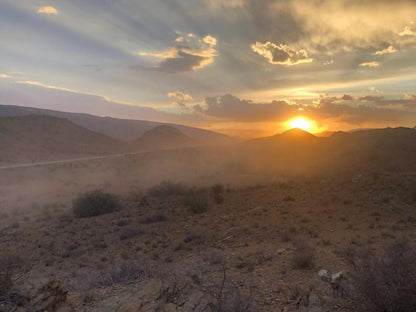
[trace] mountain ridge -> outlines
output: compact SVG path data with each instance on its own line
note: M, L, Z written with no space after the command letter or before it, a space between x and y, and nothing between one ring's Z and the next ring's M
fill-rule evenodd
M234 139L223 134L208 130L177 124L167 123L154 121L116 118L107 116L103 117L90 114L82 113L63 112L54 110L23 106L8 105L0 104L0 117L9 117L27 115L50 115L56 117L67 119L80 126L88 129L92 131L99 132L115 139L127 142L136 140L147 131L159 125L168 125L176 127L186 135L197 140L203 144L221 144L234 142Z

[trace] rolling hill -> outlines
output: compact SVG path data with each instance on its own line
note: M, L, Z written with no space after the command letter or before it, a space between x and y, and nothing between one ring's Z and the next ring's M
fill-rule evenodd
M163 149L176 148L187 147L192 146L198 143L189 137L185 135L179 130L172 126L160 125L146 132L137 140L131 143L130 146L133 150L148 150Z
M142 136L145 132L150 130L159 125L168 125L173 126L178 129L187 136L197 141L199 145L208 144L221 144L234 142L233 139L225 135L211 131L182 125L170 124L159 122L140 120L121 119L109 117L102 117L81 113L72 113L43 109L29 107L6 105L0 105L0 117L8 117L30 115L47 115L67 119L76 124L92 131L102 133L112 138L127 142L133 142Z
M40 161L82 156L97 155L119 152L125 149L126 143L110 138L103 134L94 132L79 126L65 119L50 116L36 115L26 115L28 116L8 117L0 117L0 157L1 162Z

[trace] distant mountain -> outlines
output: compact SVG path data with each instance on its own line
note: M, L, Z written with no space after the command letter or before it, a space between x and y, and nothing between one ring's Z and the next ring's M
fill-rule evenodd
M313 134L316 136L319 137L329 137L333 135L333 134L337 132L335 131L324 131L322 132Z
M197 142L193 140L189 137L185 135L179 130L172 126L160 125L144 133L139 139L135 141L130 144L131 148L135 150L149 150L160 149L177 148L186 147L194 145L197 145Z
M267 137L258 138L250 140L245 143L246 146L264 146L268 148L268 144L275 145L279 145L288 143L292 145L293 144L299 145L299 143L305 143L313 141L318 138L306 131L302 130L298 128L294 128L286 131L282 133Z
M88 129L92 131L99 132L118 140L129 142L136 140L142 136L146 132L159 125L171 125L178 129L184 134L197 141L199 145L208 144L221 144L234 142L233 139L225 135L211 131L182 125L170 124L159 122L140 120L121 119L109 117L102 117L80 113L71 113L37 108L7 105L0 105L0 117L5 117L29 115L47 115L67 119L80 126Z
M353 168L357 170L365 170L370 169L375 172L389 170L395 170L412 171L416 170L416 131L412 128L399 127L399 128L374 129L351 132L337 132L329 137L317 137L298 129L294 129L270 137L260 138L244 142L234 149L234 159L248 170L263 171L268 174L272 172L278 172L283 173L288 172L302 174L308 172L322 173L327 172L345 172Z
M50 116L34 115L26 115L28 116L8 117L0 117L0 162L40 161L91 155L99 155L118 152L125 149L125 143L111 138L103 134L94 132L79 126L65 119Z

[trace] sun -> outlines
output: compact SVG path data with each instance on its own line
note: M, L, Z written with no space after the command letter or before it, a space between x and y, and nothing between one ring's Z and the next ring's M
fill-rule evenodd
M309 121L303 118L296 118L288 122L289 127L292 128L297 128L301 129L305 131L311 130L312 126L312 123Z

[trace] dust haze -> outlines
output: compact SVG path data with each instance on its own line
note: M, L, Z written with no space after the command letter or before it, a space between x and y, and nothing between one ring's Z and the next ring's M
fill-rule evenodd
M1 246L0 311L335 311L384 311L371 309L377 302L389 307L394 301L402 311L410 311L415 306L414 295L416 252L414 248L416 213L416 130L409 128L372 129L353 132L338 132L322 137L295 128L269 137L243 141L190 129L187 133L174 125L146 125L136 137L124 135L119 127L118 137L96 131L97 121L88 128L67 116L54 116L38 113L0 117L0 242ZM411 287L403 294L395 292L405 285ZM401 273L399 282L393 277Z

